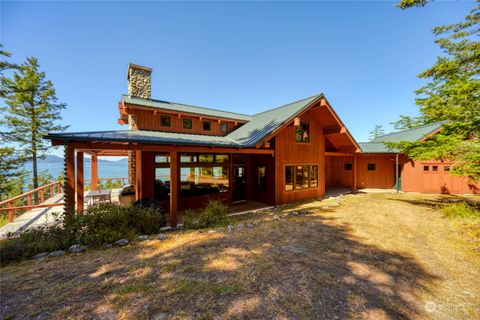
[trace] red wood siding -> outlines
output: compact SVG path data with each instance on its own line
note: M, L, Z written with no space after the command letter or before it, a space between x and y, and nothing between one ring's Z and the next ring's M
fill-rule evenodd
M445 166L449 166L449 164L436 161L424 161L420 162L414 161L409 161L404 164L402 172L402 191L411 192L433 193L454 194L480 194L480 183L473 183L469 178L453 176L445 171ZM429 171L424 171L423 166L429 166ZM438 167L438 171L432 171L434 165Z
M277 205L321 196L325 194L325 173L324 150L324 142L323 127L316 119L312 111L308 111L301 118L302 121L309 123L310 127L310 143L301 143L295 142L295 128L293 124L285 128L275 136L275 176L276 180L275 201ZM285 165L318 165L318 188L289 191L285 191Z
M325 159L325 183L326 187L352 187L353 183L353 156L327 156ZM352 170L344 170L344 165L348 163L352 164Z
M235 121L222 120L209 118L203 118L200 122L200 116L191 116L183 115L179 118L177 114L168 113L159 111L154 112L152 110L136 109L131 108L128 113L136 116L136 120L137 128L141 130L146 130L172 132L198 134L209 135L224 136L240 126L239 122L235 127ZM160 117L163 115L170 116L171 122L170 127L164 127L160 125ZM192 129L183 129L183 118L188 118L192 119ZM211 122L211 131L203 131L202 121L207 121ZM223 133L220 129L220 123L224 123L228 124L228 131Z
M368 188L391 189L394 187L394 183L395 173L394 169L395 161L395 155L358 155L357 158L356 168L357 182L357 188ZM372 171L367 170L368 163L374 163L376 167L376 170Z

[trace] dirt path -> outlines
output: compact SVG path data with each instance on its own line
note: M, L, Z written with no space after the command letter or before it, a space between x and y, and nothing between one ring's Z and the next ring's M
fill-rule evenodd
M377 194L346 195L339 207L335 198L326 202L314 202L241 218L232 232L222 229L171 233L166 241L153 240L108 250L90 250L85 253L40 261L30 261L9 265L0 269L1 285L0 318L109 319L308 319L480 319L480 252L475 251L480 243L464 234L459 226L450 220L444 219L434 207L437 198L432 196Z

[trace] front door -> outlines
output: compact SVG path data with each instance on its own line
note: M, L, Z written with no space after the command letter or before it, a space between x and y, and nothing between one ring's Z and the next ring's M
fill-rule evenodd
M233 201L245 201L246 199L246 170L245 166L235 166L233 167L234 173L234 180Z

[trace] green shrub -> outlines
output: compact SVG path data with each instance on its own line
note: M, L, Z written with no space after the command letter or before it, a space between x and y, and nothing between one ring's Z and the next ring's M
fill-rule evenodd
M209 227L222 226L226 226L229 221L227 214L227 206L223 202L214 200L216 201L209 201L207 207L203 210L201 215L199 219L199 223L201 227L205 228Z
M194 212L191 210L187 210L184 212L183 219L183 229L196 229L200 227L199 224L199 222L195 219Z
M451 203L447 204L442 207L442 211L445 216L449 218L472 219L480 219L480 210L479 206L472 203L460 202Z
M1 264L14 260L30 257L40 252L48 252L62 249L66 250L73 244L81 244L91 246L97 246L107 242L112 242L124 238L133 240L136 235L157 233L162 226L166 224L164 215L153 209L131 206L125 207L114 204L106 203L86 210L83 215L76 215L72 217L68 217L63 220L58 219L50 226L26 230L19 237L7 239L0 243L0 260Z

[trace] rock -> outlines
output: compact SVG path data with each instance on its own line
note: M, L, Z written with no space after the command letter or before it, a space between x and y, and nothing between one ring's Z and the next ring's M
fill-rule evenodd
M237 226L237 229L241 229L244 228L244 224L242 223L238 223L240 224L237 224L236 228Z
M149 236L147 235L140 235L136 238L140 241L145 241L149 239Z
M280 220L280 216L276 214L273 216L274 221L275 220Z
M165 234L161 233L157 235L157 239L162 240L166 240L167 238L167 236Z
M128 244L130 242L126 239L121 239L119 240L118 240L114 243L119 246L124 246Z
M86 246L78 245L80 244L77 244L70 246L68 250L68 252L73 253L80 253L86 250Z
M228 225L227 228L228 233L229 232L233 231L234 228L233 225Z
M56 257L64 255L66 252L63 250L56 250L58 251L54 251L48 254L48 257Z
M248 223L247 226L247 228L252 228L255 226L251 223Z
M112 244L110 243L105 243L107 242L103 243L102 248L104 249L108 249L112 247Z
M39 253L33 256L33 259L39 260L44 258L45 257L49 255L49 253L47 252L43 252Z
M165 313L160 313L156 314L150 319L155 320L163 320L168 319L168 315Z
M215 231L213 230L208 230L209 235L210 234L215 233Z

